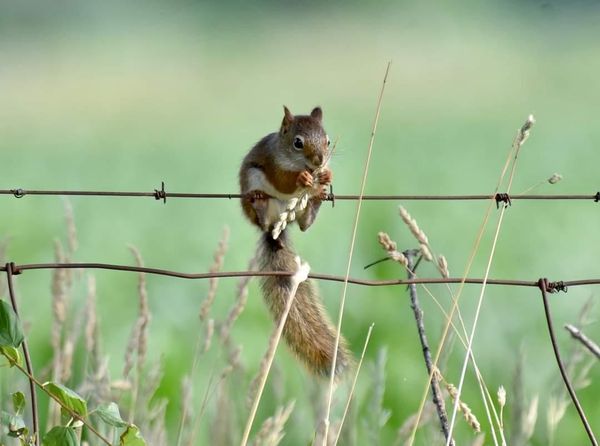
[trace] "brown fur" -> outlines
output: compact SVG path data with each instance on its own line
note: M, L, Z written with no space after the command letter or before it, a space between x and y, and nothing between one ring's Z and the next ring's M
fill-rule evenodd
M305 281L299 285L294 302L289 313L284 329L283 335L287 343L294 352L314 374L321 376L329 376L331 371L336 335L336 330L324 310L311 281ZM267 271L292 271L296 269L295 255L284 232L274 241L268 233L264 233L260 241L259 251L260 269ZM280 318L285 306L291 287L291 281L289 277L275 277L262 277L261 285L265 299L276 321ZM352 356L347 347L347 343L344 338L340 337L335 373L337 378L353 364Z
M284 106L284 116L279 132L270 134L261 139L250 151L243 160L239 175L240 186L243 196L241 201L243 211L250 221L264 231L260 239L258 256L261 271L294 271L297 267L294 253L284 230L276 241L272 239L269 224L262 221L269 199L280 199L265 196L263 191L251 190L249 171L253 169L261 171L275 191L270 193L292 194L300 187L310 187L313 181L313 169L307 171L308 163L312 164L313 168L322 164L328 151L328 138L322 126L322 111L318 106L308 115L295 116ZM289 346L314 374L327 377L331 371L336 338L336 330L324 310L312 282L306 281L300 284L282 334ZM263 277L261 283L265 299L276 321L281 318L291 287L291 279L287 277ZM331 183L332 172L327 168L319 174L319 188L315 188L314 195L310 198L305 212L297 214L296 221L303 232L312 225L320 208L326 184ZM347 349L345 340L340 337L335 373L336 377L341 375L353 362L351 353ZM296 135L304 137L304 149L300 151L292 146Z

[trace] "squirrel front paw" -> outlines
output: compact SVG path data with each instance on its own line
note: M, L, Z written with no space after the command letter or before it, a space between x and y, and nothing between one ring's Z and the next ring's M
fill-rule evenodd
M314 180L312 175L308 170L304 170L298 174L297 181L297 185L304 187L312 187L313 185Z
M333 175L332 176L332 171L330 169L326 168L321 172L317 174L317 182L322 185L327 185L332 183Z
M267 200L269 197L269 195L262 191L258 190L254 190L244 194L244 198L246 198L249 202L253 204L258 201L259 202Z

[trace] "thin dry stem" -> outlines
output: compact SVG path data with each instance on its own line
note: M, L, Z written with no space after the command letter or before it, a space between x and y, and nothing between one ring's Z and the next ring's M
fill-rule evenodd
M269 339L269 345L261 364L260 370L257 379L256 377L257 386L250 412L245 427L241 443L244 446L248 443L250 433L258 407L274 357L275 353L281 337L285 323L296 294L297 289L300 283L306 280L310 269L308 264L301 262L297 256L296 260L298 267L297 271L291 278L291 289L287 299L286 305L277 326Z
M224 262L224 258L228 248L228 241L230 233L229 228L225 225L222 236L219 242L218 247L214 254L214 261L209 272L214 273L220 271ZM218 278L213 277L209 279L209 290L206 299L202 302L199 316L201 321L205 321L207 318L215 298L218 285Z
M220 330L220 336L223 344L228 344L233 325L244 309L247 302L249 284L252 278L251 276L250 276L240 278L237 285L237 295L235 303L229 312L227 318L222 324ZM256 258L252 258L249 263L248 268L249 271L255 271L257 263Z
M484 276L484 280L478 300L472 327L471 333L469 337L467 351L463 363L457 391L457 397L454 404L454 408L450 425L450 433L452 433L459 405L459 401L466 373L467 364L472 351L472 346L482 305L488 278L495 252L500 231L505 213L506 205L501 209L493 239L491 250L488 259ZM513 144L514 158L506 190L506 194L510 193L516 169L517 161L521 147L528 137L530 129L535 121L532 115L529 116L523 125L519 130ZM448 439L445 446L449 446L449 441Z
M438 376L440 381L442 381L452 400L458 408L459 411L463 413L464 418L468 425L477 433L481 432L481 427L479 422L477 418L473 413L469 406L465 402L460 399L459 393L457 389L453 384L446 381L441 374L437 368L434 373Z
M278 407L274 415L266 419L263 423L260 430L257 434L253 443L254 446L277 446L283 438L285 434L284 430L284 426L293 410L296 401L292 401L285 406Z
M404 266L404 267L408 267L408 260L405 255L401 252L397 250L396 242L392 241L390 237L387 233L383 232L378 232L378 240L381 246L387 251L389 258Z
M374 325L374 323L372 323L369 328L366 336L361 356L355 371L354 377L343 414L339 424L336 437L334 443L335 446L340 438L346 417L349 411L350 406L354 395L355 388L361 368L364 358Z
M379 119L383 97L391 62L388 62L379 96L369 144L367 156L362 177L360 192L356 210L353 228L344 283L338 316L335 345L330 377L327 406L324 421L325 430L323 438L323 446L325 446L328 436L331 408L333 400L333 394L335 386L335 372L337 365L337 358L340 340L342 323L349 278L360 214L369 168L377 126Z

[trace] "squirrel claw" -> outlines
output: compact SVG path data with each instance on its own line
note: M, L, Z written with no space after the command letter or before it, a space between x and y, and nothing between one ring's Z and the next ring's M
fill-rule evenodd
M262 191L258 190L254 190L245 194L245 198L247 198L248 199L250 203L255 203L253 202L266 200L270 197L268 195Z
M323 201L329 198L329 192L328 192L326 187L324 186L322 186L318 195L317 195L321 201Z
M297 178L297 183L299 186L306 187L312 187L313 183L314 180L312 174L307 170L303 170L305 171L300 172Z
M324 170L317 175L317 179L318 183L322 185L326 185L331 184L333 177L331 170L327 169Z

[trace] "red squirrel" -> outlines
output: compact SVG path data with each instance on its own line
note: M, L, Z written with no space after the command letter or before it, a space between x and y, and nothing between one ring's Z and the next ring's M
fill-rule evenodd
M292 216L302 231L306 231L313 223L326 193L326 187L332 182L332 172L328 166L330 141L323 127L323 113L320 107L314 108L309 115L294 116L284 105L284 117L279 131L265 136L253 147L243 160L239 174L242 208L249 221L260 229L262 233L257 252L260 271L293 271L297 268L296 255L287 236L287 231L275 232L274 228L281 219L290 202L304 195L306 200L305 206L294 208ZM336 335L336 330L324 310L312 282L307 281L300 283L284 329L284 337L290 347L314 374L328 376L331 372ZM284 276L261 277L261 285L264 297L276 321L280 318L291 288L291 278ZM352 363L352 356L344 339L340 337L336 365L335 376L340 376Z

